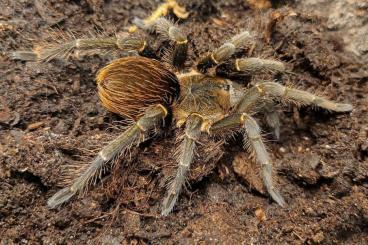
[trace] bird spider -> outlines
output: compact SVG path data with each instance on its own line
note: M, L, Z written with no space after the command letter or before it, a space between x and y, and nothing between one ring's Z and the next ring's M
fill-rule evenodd
M162 206L162 215L167 216L173 209L195 156L196 146L204 135L216 141L239 131L244 137L245 147L255 158L261 168L263 180L269 194L275 202L281 206L285 206L285 201L273 184L271 160L261 137L261 129L252 114L258 112L267 114L269 123L278 135L279 120L274 110L270 110L270 106L279 101L320 107L334 112L350 112L353 105L334 102L308 92L284 86L274 81L260 81L248 89L230 80L226 74L219 74L217 69L220 64L227 64L228 72L253 75L265 72L280 73L286 72L284 64L279 61L257 58L232 58L235 52L252 42L252 35L246 31L237 34L219 47L200 58L193 69L175 73L173 67L183 67L187 52L188 41L186 36L177 25L164 18L158 18L151 26L141 26L156 34L170 44L171 67L164 62L142 56L148 52L149 48L145 40L134 34L125 37L73 39L56 44L40 47L31 52L19 51L13 53L14 58L24 60L47 61L54 58L62 58L77 50L106 50L115 49L134 52L138 55L121 58L113 61L99 71L96 77L99 97L103 105L110 111L134 120L132 124L116 138L104 147L80 176L75 179L71 185L60 190L46 202L51 209L71 199L75 194L83 192L86 188L115 157L151 136L153 131L162 125L165 119L171 114L174 127L182 129L177 157L178 168L170 184Z

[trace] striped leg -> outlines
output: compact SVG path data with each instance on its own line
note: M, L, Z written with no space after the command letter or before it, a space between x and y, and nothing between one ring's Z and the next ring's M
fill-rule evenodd
M273 200L281 206L286 205L284 200L276 188L274 187L272 179L272 165L267 151L264 144L260 133L261 131L256 121L248 114L243 113L241 114L237 114L231 115L213 124L209 129L209 134L217 134L225 132L232 129L241 127L245 129L244 138L244 143L246 147L250 152L255 154L255 158L261 167L263 180L268 192L271 196Z
M262 74L266 72L275 73L285 73L286 69L284 63L281 62L276 60L257 58L238 58L240 59L231 60L227 66L227 72L231 74L233 73L237 74L237 73L249 75L253 75Z
M262 112L264 113L266 121L268 125L273 131L274 136L278 141L280 137L280 128L281 124L279 114L276 108L275 102L273 101L266 101L264 107L263 105Z
M172 50L167 50L171 52L169 52L169 57L167 57L173 66L177 67L181 67L184 63L187 57L188 43L187 37L183 31L176 25L171 21L163 17L156 20L154 24L154 29L165 41L169 41L172 45Z
M111 51L109 50L135 51L139 53L144 53L147 47L145 40L138 36L130 35L123 37L99 38L86 38L76 39L72 36L66 36L60 33L59 34L55 34L61 37L59 38L55 37L55 43L46 43L39 46L33 49L33 51L16 51L11 54L12 59L28 61L47 62L53 59L58 58L66 59L75 51L100 50Z
M144 115L133 125L102 149L84 172L76 179L74 181L72 185L59 191L50 198L47 203L50 208L54 208L72 198L75 194L83 192L100 173L103 169L114 157L128 149L132 146L139 144L140 140L159 124L160 124L167 114L166 108L161 105L156 105L158 106L148 109Z
M193 160L196 142L199 138L201 133L201 128L203 121L202 117L196 114L193 114L187 118L186 124L185 133L179 149L178 150L178 167L176 175L171 183L166 197L164 200L161 214L166 217L172 210L177 200L179 195L182 188L185 183L186 176L190 168L190 165Z
M171 47L165 50L166 52L164 59L169 63L176 67L180 67L183 66L185 61L187 57L188 43L187 37L180 27L167 18L160 17L151 22L144 23L146 22L138 18L134 19L134 23L141 28L149 32L156 32L162 40L162 41L166 41L170 43Z
M243 47L246 44L251 40L252 40L252 37L250 33L246 31L232 37L229 41L224 43L223 45L209 53L198 61L197 65L197 69L202 72L206 73L208 69L217 65L227 60L235 53L236 49Z
M352 104L338 103L332 101L305 91L300 90L286 87L278 83L272 82L263 82L256 85L245 93L243 97L240 101L235 108L235 112L241 113L242 112L249 112L261 100L268 97L278 99L283 99L287 101L295 102L296 104L317 106L325 109L337 112L348 112L353 110Z

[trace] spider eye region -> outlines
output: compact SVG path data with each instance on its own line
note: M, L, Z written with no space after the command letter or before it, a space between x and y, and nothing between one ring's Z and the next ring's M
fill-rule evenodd
M180 91L179 83L176 75L158 61L142 57L137 57L133 56L119 59L114 61L100 70L96 77L99 98L106 109L122 116L136 120L148 107L160 104L170 106L178 96Z

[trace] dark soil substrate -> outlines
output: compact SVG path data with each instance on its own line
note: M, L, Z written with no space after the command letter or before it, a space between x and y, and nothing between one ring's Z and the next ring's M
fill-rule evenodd
M88 159L107 141L120 132L121 118L106 111L99 103L94 78L98 69L118 55L94 55L79 59L73 58L67 61L57 60L47 63L13 61L7 57L11 51L31 48L34 43L44 38L49 28L58 28L81 34L96 30L108 33L124 31L134 17L145 17L159 2L144 5L144 1L92 0L70 1L10 1L1 4L0 13L0 161L0 244L83 244L87 243L122 244L241 244L361 244L368 243L368 162L367 71L362 60L344 51L341 39L326 30L324 18L305 11L297 3L289 2L290 9L274 4L281 11L293 11L297 14L287 17L277 23L271 35L269 44L258 43L252 55L276 58L285 62L293 74L284 74L282 82L325 95L333 100L353 103L355 110L349 114L336 114L305 108L298 110L292 106L286 107L283 113L281 137L277 142L270 133L265 136L274 165L277 185L288 203L287 208L281 208L269 199L255 173L239 167L239 161L248 161L242 153L240 137L223 147L224 155L219 161L211 160L205 163L202 150L192 170L190 180L191 185L182 195L173 213L167 217L159 217L160 208L165 192L165 181L175 168L174 158L175 131L168 129L154 140L143 144L128 157L121 158L112 175L107 174L102 181L82 198L77 198L56 210L48 210L46 200L60 188L60 174L63 165L88 163ZM196 57L215 47L240 30L247 29L264 34L263 24L268 22L269 11L252 10L245 1L220 1L210 6L204 1L183 3L191 13L189 19L181 22L191 41L188 65L193 64Z

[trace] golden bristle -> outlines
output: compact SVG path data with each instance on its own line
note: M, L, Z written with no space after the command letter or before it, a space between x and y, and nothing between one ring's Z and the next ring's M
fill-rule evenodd
M158 104L170 105L175 100L179 93L179 83L177 77L171 71L158 61L138 56L132 56L119 59L114 61L100 70L96 76L99 97L103 105L110 111L135 120L141 115L147 107Z

